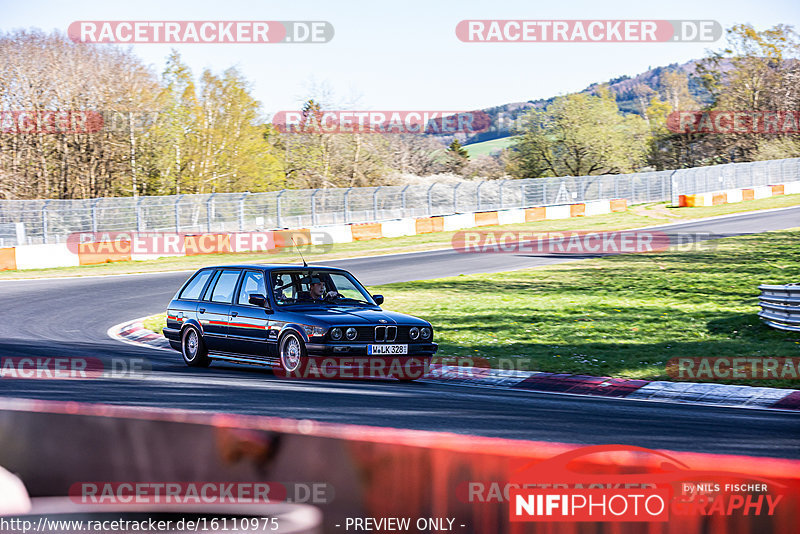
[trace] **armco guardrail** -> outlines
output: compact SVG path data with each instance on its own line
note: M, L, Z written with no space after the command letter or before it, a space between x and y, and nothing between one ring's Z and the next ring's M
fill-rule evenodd
M762 308L758 315L768 325L774 328L789 331L800 332L800 284L790 284L786 285L760 285L761 295L759 299L759 304Z
M291 190L257 193L232 193L103 198L80 200L0 200L0 248L33 244L62 243L73 232L153 231L160 232L236 232L283 228L304 228L328 225L385 221L397 219L439 216L452 214L579 203L611 198L627 200L629 204L670 201L677 206L681 196L800 181L800 158L746 163L740 163L685 169L614 175L475 181L396 186Z

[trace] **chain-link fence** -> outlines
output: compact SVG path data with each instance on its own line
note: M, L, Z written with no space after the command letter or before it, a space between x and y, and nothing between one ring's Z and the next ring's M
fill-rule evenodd
M482 181L421 185L295 190L261 193L196 194L153 197L127 197L80 200L0 200L0 247L27 244L63 242L72 232L133 231L224 232L282 228L298 228L321 225L373 221L498 209L562 204L623 197L631 204L660 201L671 201L676 204L680 195L800 180L800 158L677 170L618 175Z

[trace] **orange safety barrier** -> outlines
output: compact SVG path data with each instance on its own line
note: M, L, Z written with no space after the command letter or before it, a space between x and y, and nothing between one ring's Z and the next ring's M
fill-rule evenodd
M439 232L443 231L443 217L429 217L425 218L420 218L416 219L415 224L416 234Z
M113 241L82 243L78 244L79 265L90 265L131 260L131 243L128 239L127 240Z
M274 244L276 248L286 248L294 246L292 240L294 240L294 243L297 247L311 244L311 231L308 229L294 229L292 230L286 230L274 231L273 234Z
M382 238L382 228L381 223L365 223L361 224L355 224L351 225L351 229L354 241Z
M742 197L743 201L752 200L754 200L754 190L752 189L743 189L742 192Z
M610 201L610 208L612 212L623 212L627 210L627 199L614 199ZM681 197L685 197L682 194Z
M726 193L722 192L724 193L714 193L712 196L712 205L714 206L724 204L728 203L727 202L727 197Z
M185 252L186 256L207 254L228 253L232 251L230 240L231 240L230 234L225 233L207 234L191 235L184 236L184 242Z
M543 220L545 220L546 216L546 207L536 207L532 208L525 208L525 221L528 222Z
M493 226L499 224L498 214L495 210L491 212L479 212L475 213L475 226Z
M785 185L782 184L778 185L771 185L772 195L783 195L784 193L784 186Z
M574 204L570 205L570 217L574 217L585 216L585 204Z
M15 250L12 246L12 248L0 248L0 270L17 270L16 261Z
M513 440L411 430L370 427L268 417L18 399L4 399L0 405L0 426L16 430L0 434L0 464L19 476L33 497L66 495L76 483L198 481L242 482L279 480L284 487L311 481L330 488L326 498L311 502L322 511L324 532L331 531L347 517L453 518L456 532L520 533L525 532L620 534L700 534L760 532L796 532L800 499L800 460L654 450L624 445L579 446L574 444ZM552 488L552 483L608 486L612 491L629 483L635 488L669 485L675 490L666 504L670 507L668 522L636 523L603 522L591 523L510 523L510 487L537 484ZM702 495L701 486L721 485L712 495L726 500L714 515L674 506L682 497L684 481ZM769 510L765 499L745 511L743 500L728 499L732 491L752 493L755 500L766 495L781 499ZM127 461L132 437L158 446L140 448L138 462ZM726 490L724 484L768 484L767 490ZM92 436L96 447L89 458L86 454L87 436ZM53 449L43 436L59 436L59 447ZM325 458L325 462L309 462L307 458Z

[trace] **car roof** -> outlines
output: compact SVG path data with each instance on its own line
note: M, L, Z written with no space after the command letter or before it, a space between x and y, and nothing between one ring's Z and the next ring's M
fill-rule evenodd
M307 265L307 266L292 264L230 264L226 265L207 266L197 270L229 268L230 269L253 269L270 271L275 270L284 270L288 269L303 270L322 270L339 271L348 272L344 269L330 266L318 265Z

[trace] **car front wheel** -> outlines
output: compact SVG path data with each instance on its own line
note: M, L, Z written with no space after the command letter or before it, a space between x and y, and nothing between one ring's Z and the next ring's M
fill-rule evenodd
M299 371L306 358L306 350L303 342L297 334L289 332L282 339L280 345L280 364L284 373L295 373Z
M185 329L181 338L181 350L184 361L188 366L195 367L208 367L211 361L208 357L208 354L202 338L196 328L190 326Z

